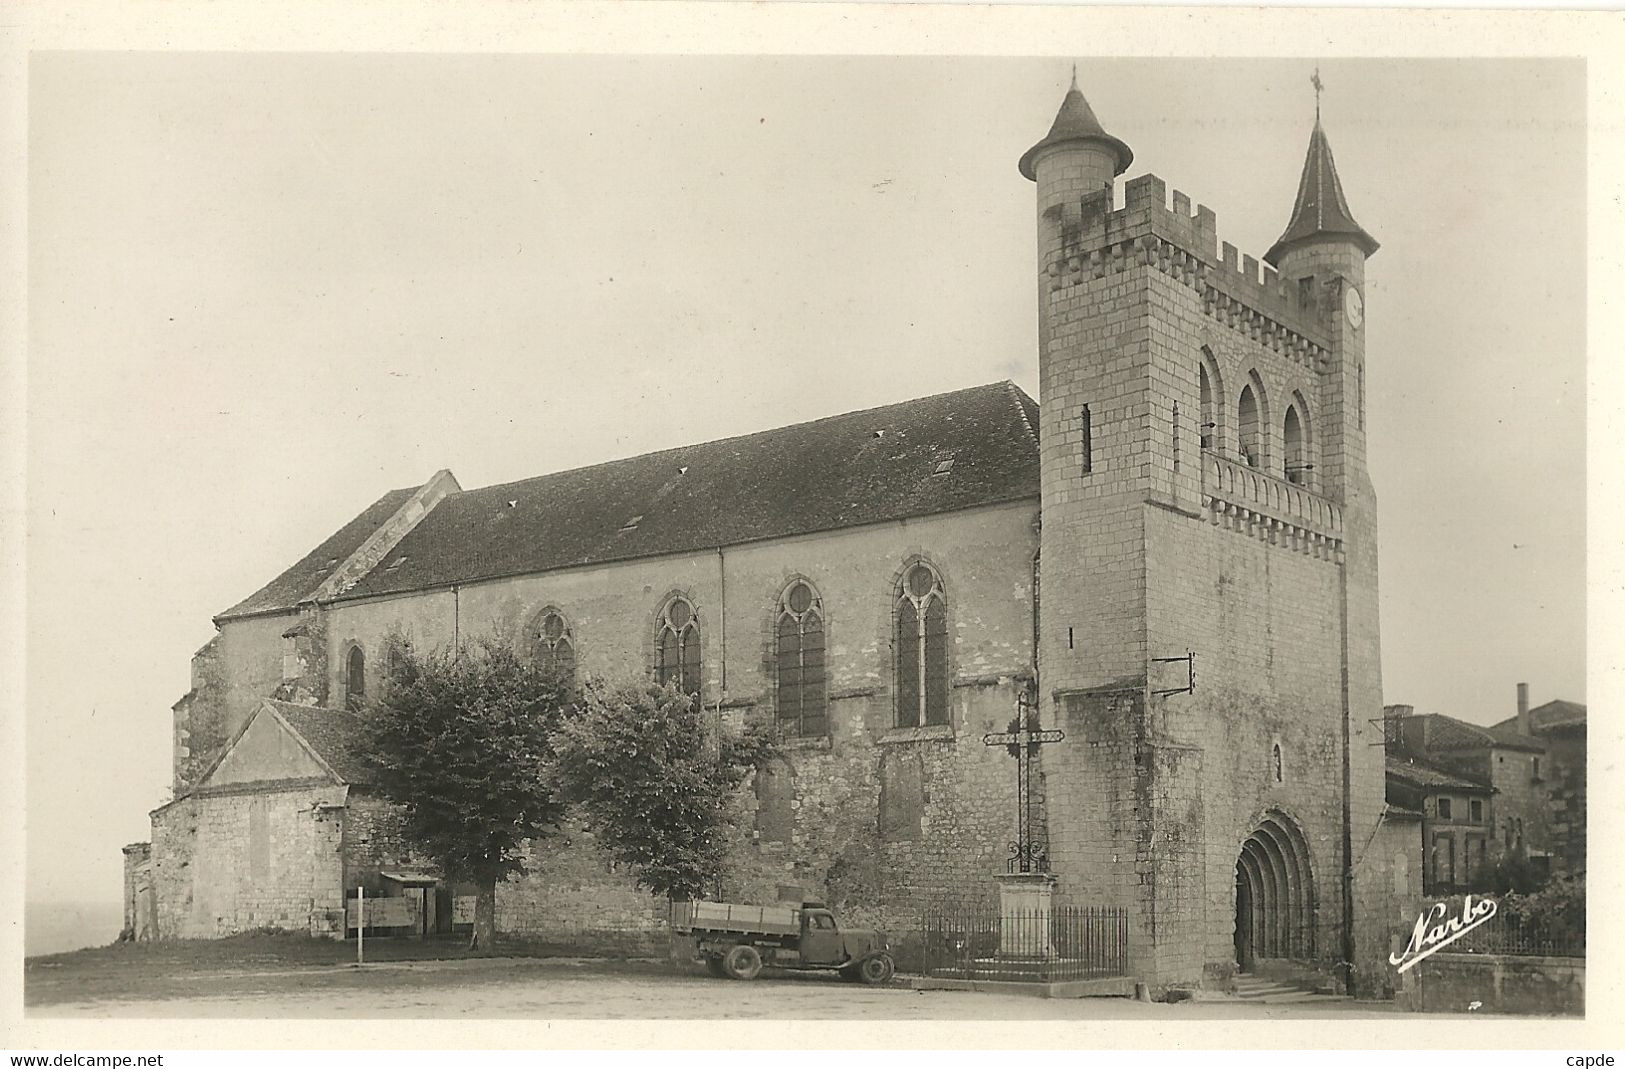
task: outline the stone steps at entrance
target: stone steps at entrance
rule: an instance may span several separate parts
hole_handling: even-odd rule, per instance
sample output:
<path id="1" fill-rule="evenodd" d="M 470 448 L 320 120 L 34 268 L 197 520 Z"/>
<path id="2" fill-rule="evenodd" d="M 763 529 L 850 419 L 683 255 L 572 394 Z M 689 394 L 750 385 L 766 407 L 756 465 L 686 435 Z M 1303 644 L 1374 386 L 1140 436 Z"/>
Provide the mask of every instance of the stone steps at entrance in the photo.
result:
<path id="1" fill-rule="evenodd" d="M 1347 1001 L 1350 996 L 1318 992 L 1303 984 L 1292 981 L 1249 974 L 1239 974 L 1235 980 L 1234 998 L 1271 1004 Z"/>

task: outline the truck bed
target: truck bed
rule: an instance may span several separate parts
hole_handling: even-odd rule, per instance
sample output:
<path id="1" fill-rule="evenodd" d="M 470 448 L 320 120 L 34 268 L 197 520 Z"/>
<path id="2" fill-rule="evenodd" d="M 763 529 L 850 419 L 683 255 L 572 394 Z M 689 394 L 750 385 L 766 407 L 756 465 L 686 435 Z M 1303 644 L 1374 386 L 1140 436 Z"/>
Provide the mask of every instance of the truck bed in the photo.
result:
<path id="1" fill-rule="evenodd" d="M 672 926 L 674 931 L 685 932 L 696 930 L 726 931 L 747 934 L 800 935 L 800 910 L 792 907 L 747 905 L 721 902 L 693 901 L 672 903 Z"/>

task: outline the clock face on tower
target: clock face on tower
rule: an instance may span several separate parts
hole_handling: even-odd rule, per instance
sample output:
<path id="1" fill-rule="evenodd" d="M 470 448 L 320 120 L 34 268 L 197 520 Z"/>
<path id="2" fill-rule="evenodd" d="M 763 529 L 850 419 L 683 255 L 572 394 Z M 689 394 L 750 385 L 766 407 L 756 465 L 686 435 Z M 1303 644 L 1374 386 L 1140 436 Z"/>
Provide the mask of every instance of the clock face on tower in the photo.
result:
<path id="1" fill-rule="evenodd" d="M 1363 300 L 1362 296 L 1357 288 L 1350 286 L 1345 291 L 1345 310 L 1349 325 L 1358 330 L 1363 324 Z"/>

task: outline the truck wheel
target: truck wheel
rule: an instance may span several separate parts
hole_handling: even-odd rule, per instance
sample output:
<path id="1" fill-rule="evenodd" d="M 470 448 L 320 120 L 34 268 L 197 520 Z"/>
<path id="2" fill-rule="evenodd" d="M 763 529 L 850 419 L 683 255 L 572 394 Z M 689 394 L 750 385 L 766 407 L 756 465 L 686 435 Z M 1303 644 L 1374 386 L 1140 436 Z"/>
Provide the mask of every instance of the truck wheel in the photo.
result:
<path id="1" fill-rule="evenodd" d="M 705 956 L 705 967 L 712 976 L 719 978 L 726 978 L 728 974 L 725 969 L 722 955 L 708 952 Z"/>
<path id="2" fill-rule="evenodd" d="M 727 975 L 738 980 L 752 980 L 761 972 L 762 962 L 759 952 L 752 946 L 741 944 L 730 948 L 723 960 L 723 966 Z"/>
<path id="3" fill-rule="evenodd" d="M 877 985 L 885 983 L 891 979 L 895 968 L 894 963 L 890 956 L 880 952 L 865 959 L 858 966 L 860 976 L 864 983 L 872 985 Z"/>

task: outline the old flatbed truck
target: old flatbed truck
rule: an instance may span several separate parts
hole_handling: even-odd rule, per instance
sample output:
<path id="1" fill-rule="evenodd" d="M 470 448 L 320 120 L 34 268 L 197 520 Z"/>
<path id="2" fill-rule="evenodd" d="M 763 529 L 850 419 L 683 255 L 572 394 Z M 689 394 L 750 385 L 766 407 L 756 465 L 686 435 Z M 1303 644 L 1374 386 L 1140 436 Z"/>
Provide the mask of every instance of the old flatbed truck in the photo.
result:
<path id="1" fill-rule="evenodd" d="M 711 975 L 742 980 L 754 979 L 765 965 L 801 970 L 834 969 L 843 979 L 881 985 L 891 978 L 895 967 L 884 935 L 873 930 L 840 929 L 832 912 L 818 901 L 762 906 L 703 901 L 672 902 L 672 927 L 675 937 L 688 943 L 696 960 L 703 961 Z"/>

